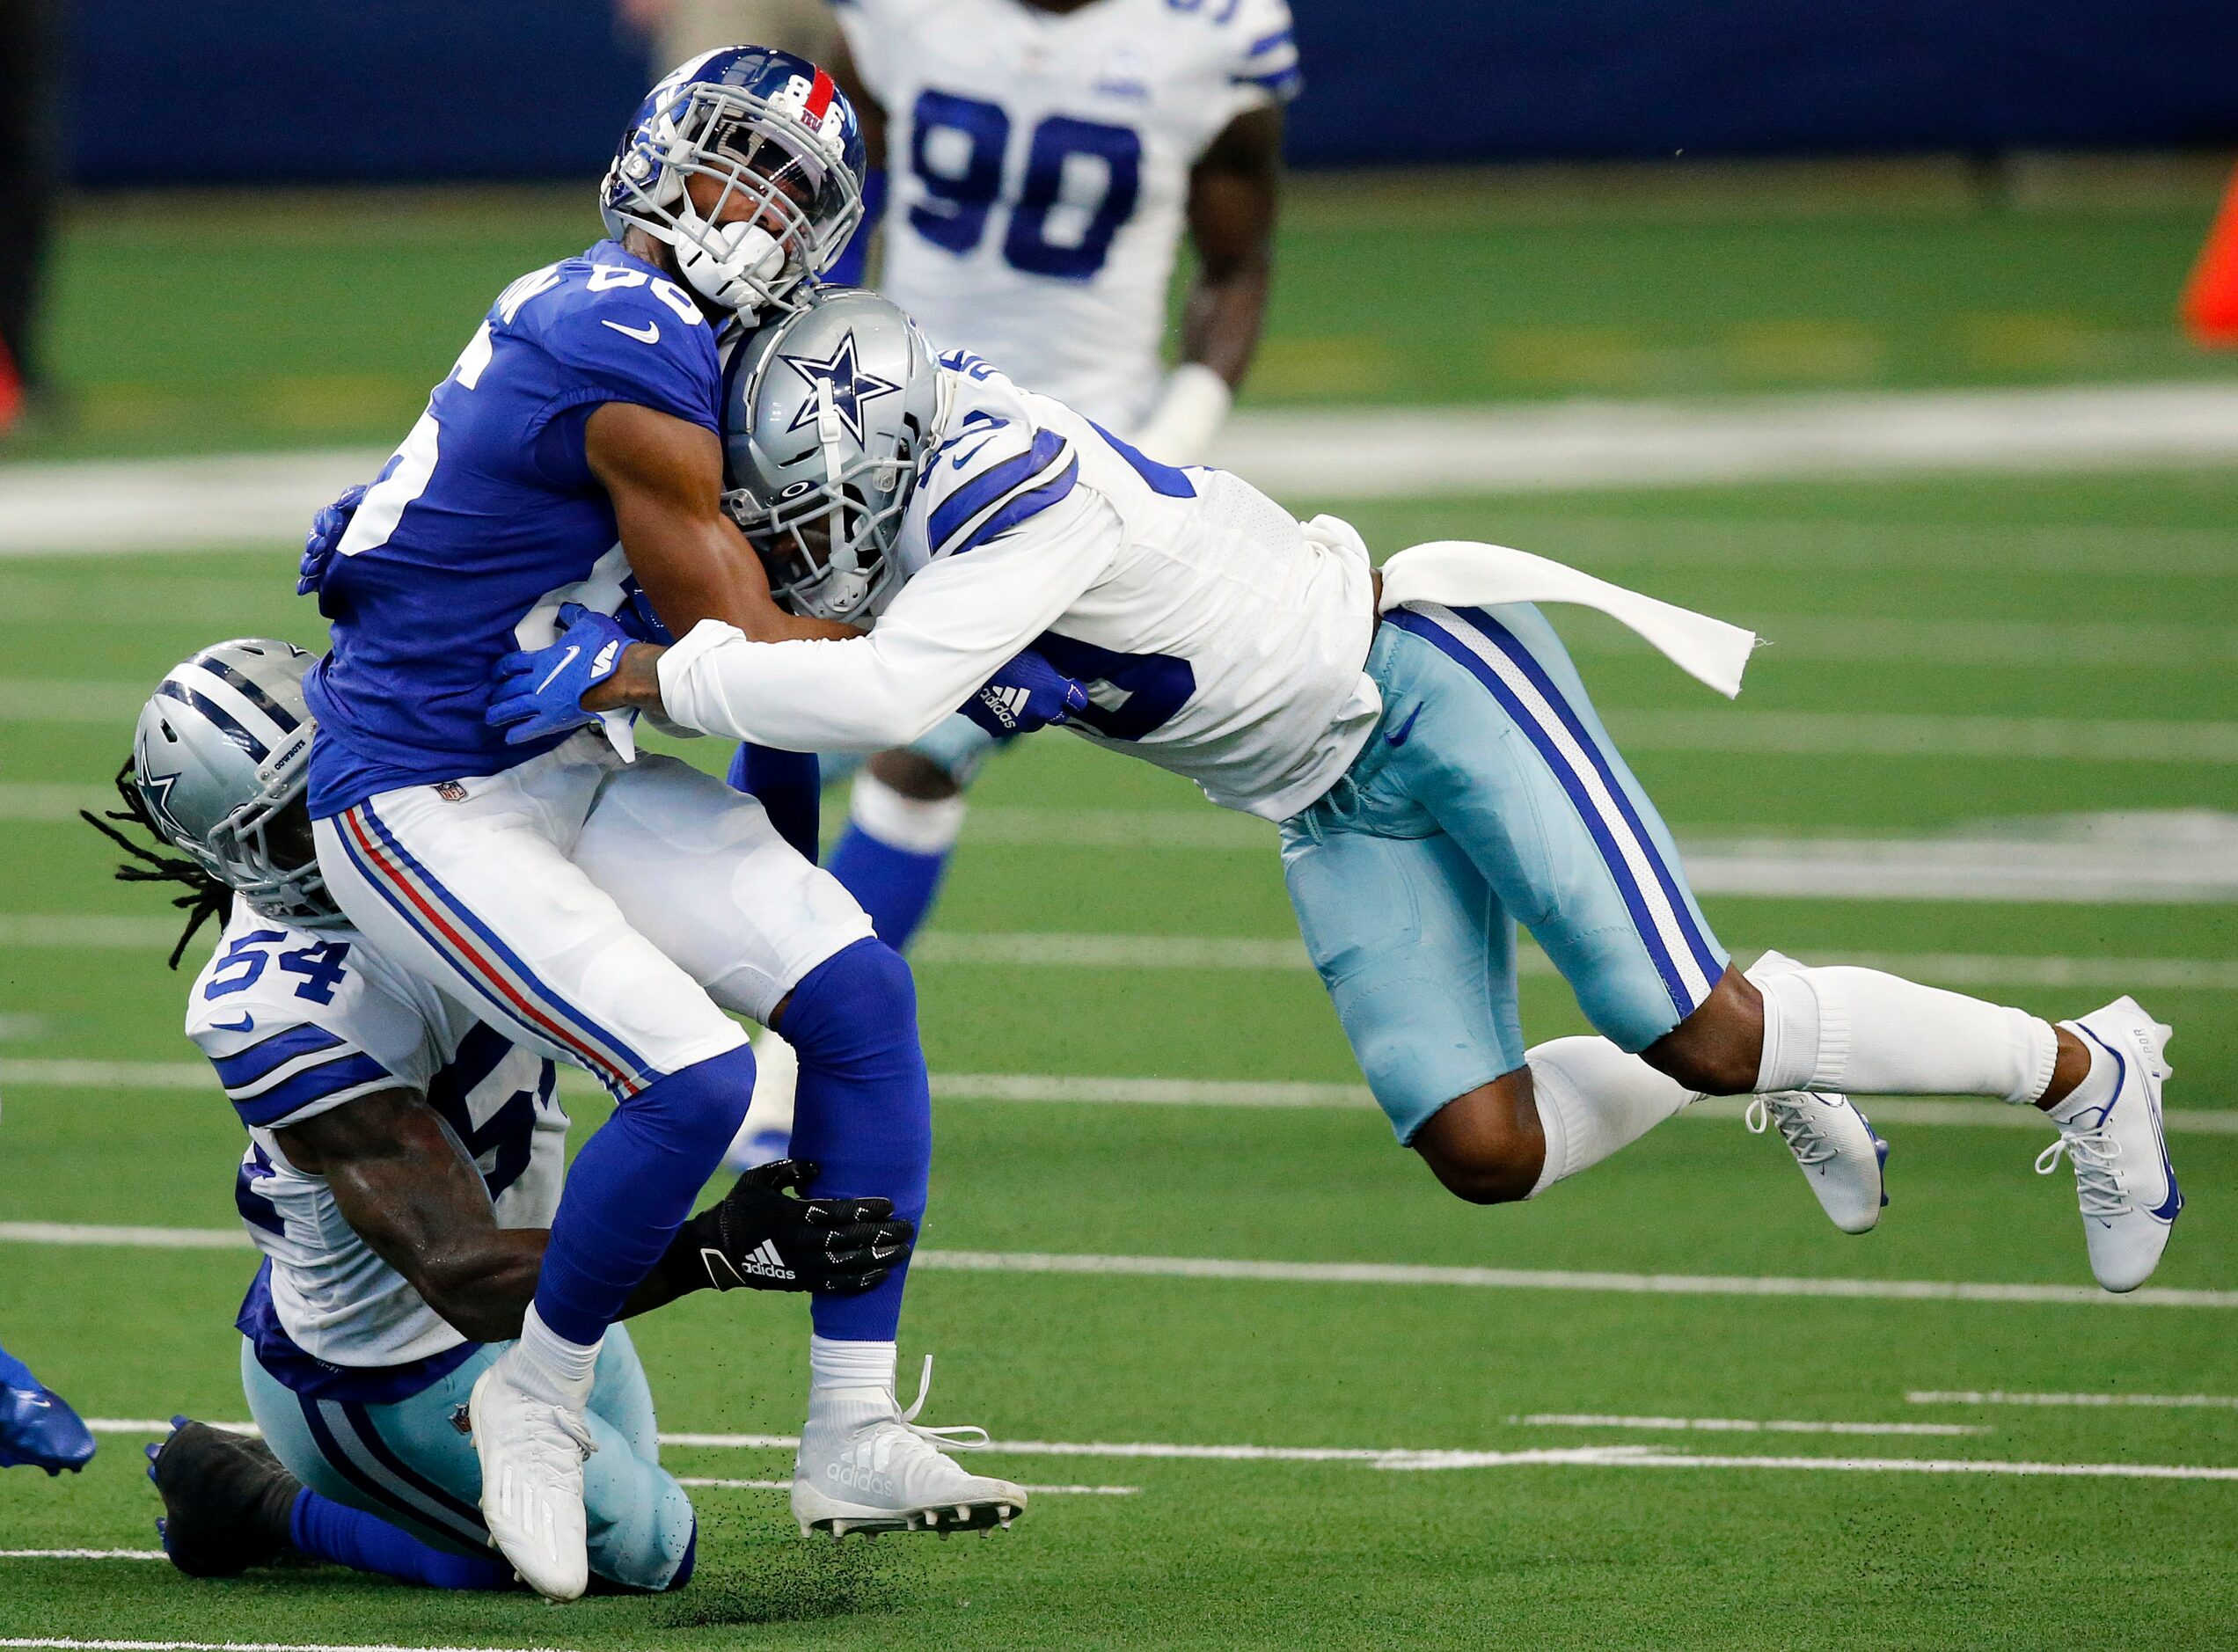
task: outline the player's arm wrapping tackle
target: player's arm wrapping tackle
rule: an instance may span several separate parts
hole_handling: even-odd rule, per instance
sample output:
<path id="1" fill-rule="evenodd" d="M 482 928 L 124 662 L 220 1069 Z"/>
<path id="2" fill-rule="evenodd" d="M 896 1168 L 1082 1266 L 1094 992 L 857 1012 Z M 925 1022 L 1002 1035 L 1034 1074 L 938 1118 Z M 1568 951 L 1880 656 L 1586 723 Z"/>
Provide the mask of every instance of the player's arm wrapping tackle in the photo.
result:
<path id="1" fill-rule="evenodd" d="M 392 1088 L 274 1132 L 292 1164 L 307 1173 L 323 1176 L 350 1226 L 448 1322 L 469 1338 L 487 1342 L 516 1337 L 535 1290 L 549 1231 L 499 1227 L 485 1183 L 432 1107 L 409 1091 Z M 852 1294 L 875 1288 L 911 1253 L 915 1228 L 881 1198 L 805 1200 L 787 1195 L 814 1177 L 815 1165 L 786 1159 L 750 1172 L 719 1202 L 688 1221 L 659 1263 L 627 1301 L 625 1318 L 648 1312 L 696 1290 L 738 1288 Z"/>

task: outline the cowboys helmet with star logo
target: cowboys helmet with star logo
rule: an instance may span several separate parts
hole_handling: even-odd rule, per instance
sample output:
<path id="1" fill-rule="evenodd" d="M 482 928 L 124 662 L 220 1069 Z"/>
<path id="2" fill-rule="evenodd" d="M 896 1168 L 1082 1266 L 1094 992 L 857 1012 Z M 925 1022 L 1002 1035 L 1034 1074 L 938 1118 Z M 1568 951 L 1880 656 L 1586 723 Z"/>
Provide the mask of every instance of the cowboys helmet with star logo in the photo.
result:
<path id="1" fill-rule="evenodd" d="M 821 289 L 803 311 L 767 325 L 740 345 L 728 368 L 724 401 L 728 508 L 763 559 L 776 596 L 794 612 L 844 621 L 874 615 L 895 581 L 894 550 L 913 487 L 918 454 L 941 420 L 941 377 L 933 352 L 917 326 L 896 304 L 874 293 L 848 289 Z"/>
<path id="2" fill-rule="evenodd" d="M 151 823 L 165 839 L 241 895 L 260 914 L 311 928 L 343 922 L 320 876 L 304 802 L 315 726 L 301 686 L 313 656 L 282 640 L 240 638 L 208 647 L 170 669 L 140 713 L 135 735 L 131 779 Z"/>

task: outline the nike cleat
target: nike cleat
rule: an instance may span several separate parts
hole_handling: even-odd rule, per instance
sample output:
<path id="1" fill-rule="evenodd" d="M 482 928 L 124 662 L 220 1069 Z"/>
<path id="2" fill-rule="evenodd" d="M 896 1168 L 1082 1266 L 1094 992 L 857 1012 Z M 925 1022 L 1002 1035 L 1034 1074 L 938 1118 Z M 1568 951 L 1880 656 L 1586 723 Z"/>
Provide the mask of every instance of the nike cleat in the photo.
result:
<path id="1" fill-rule="evenodd" d="M 1774 1123 L 1827 1217 L 1845 1233 L 1860 1234 L 1874 1229 L 1887 1202 L 1883 1173 L 1889 1147 L 1846 1095 L 1782 1091 L 1752 1097 L 1744 1116 L 1749 1130 L 1760 1135 Z"/>
<path id="2" fill-rule="evenodd" d="M 933 1428 L 915 1422 L 929 1389 L 932 1362 L 928 1356 L 917 1402 L 901 1411 L 889 1386 L 831 1389 L 812 1393 L 809 1416 L 802 1432 L 791 1493 L 791 1509 L 804 1534 L 827 1531 L 837 1539 L 853 1531 L 871 1535 L 888 1531 L 948 1531 L 1006 1527 L 1027 1509 L 1025 1490 L 1006 1480 L 969 1474 L 947 1455 L 951 1451 L 980 1449 L 987 1444 L 984 1430 L 970 1427 Z"/>
<path id="3" fill-rule="evenodd" d="M 19 1466 L 42 1467 L 52 1478 L 65 1470 L 77 1473 L 96 1452 L 96 1442 L 82 1420 L 65 1400 L 34 1380 L 34 1386 L 22 1388 L 0 1386 L 0 1468 Z"/>
<path id="4" fill-rule="evenodd" d="M 2172 1072 L 2164 1054 L 2173 1029 L 2153 1020 L 2133 999 L 2126 997 L 2063 1027 L 2115 1064 L 2111 1096 L 2080 1104 L 2072 1097 L 2050 1113 L 2062 1134 L 2037 1158 L 2037 1173 L 2053 1174 L 2063 1153 L 2073 1166 L 2092 1269 L 2099 1283 L 2109 1291 L 2127 1292 L 2142 1284 L 2156 1268 L 2183 1203 L 2166 1145 L 2162 1115 L 2161 1089 Z"/>
<path id="5" fill-rule="evenodd" d="M 290 1521 L 302 1486 L 260 1439 L 223 1431 L 184 1417 L 172 1418 L 173 1432 L 159 1444 L 148 1446 L 149 1476 L 162 1495 L 166 1515 L 157 1524 L 165 1551 L 179 1571 L 198 1578 L 230 1577 L 276 1559 L 289 1547 Z"/>
<path id="6" fill-rule="evenodd" d="M 516 1343 L 479 1376 L 471 1393 L 468 1408 L 470 1429 L 483 1473 L 479 1505 L 494 1546 L 529 1586 L 554 1601 L 573 1601 L 584 1594 L 589 1580 L 583 1464 L 596 1445 L 581 1413 L 530 1393 L 519 1383 L 522 1352 Z"/>

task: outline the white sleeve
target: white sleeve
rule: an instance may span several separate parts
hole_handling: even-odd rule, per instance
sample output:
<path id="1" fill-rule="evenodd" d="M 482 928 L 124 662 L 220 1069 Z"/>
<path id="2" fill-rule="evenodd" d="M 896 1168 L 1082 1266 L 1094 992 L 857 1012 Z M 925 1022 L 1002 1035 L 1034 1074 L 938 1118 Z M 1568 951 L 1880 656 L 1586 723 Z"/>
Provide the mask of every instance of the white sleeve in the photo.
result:
<path id="1" fill-rule="evenodd" d="M 658 669 L 665 715 L 685 727 L 779 749 L 810 751 L 874 751 L 911 743 L 962 705 L 998 669 L 1042 633 L 1107 570 L 1120 547 L 1123 530 L 1109 503 L 1082 485 L 1023 529 L 988 539 L 964 554 L 939 558 L 905 582 L 867 636 L 852 640 L 756 643 L 720 622 L 704 621 L 662 658 Z"/>

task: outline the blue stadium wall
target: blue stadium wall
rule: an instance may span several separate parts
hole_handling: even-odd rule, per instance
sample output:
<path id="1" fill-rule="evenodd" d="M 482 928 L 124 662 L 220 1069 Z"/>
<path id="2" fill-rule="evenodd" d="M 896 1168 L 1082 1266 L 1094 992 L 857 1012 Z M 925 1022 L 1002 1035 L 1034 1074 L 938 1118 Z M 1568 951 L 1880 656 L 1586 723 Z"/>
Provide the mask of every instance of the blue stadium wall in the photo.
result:
<path id="1" fill-rule="evenodd" d="M 2238 0 L 1292 0 L 1309 87 L 1292 118 L 1291 158 L 1303 164 L 1730 154 L 1986 150 L 2021 146 L 2188 146 L 2238 143 Z M 66 96 L 68 146 L 77 179 L 91 186 L 261 180 L 301 181 L 582 176 L 598 169 L 647 77 L 640 52 L 616 34 L 608 0 L 75 0 Z"/>

